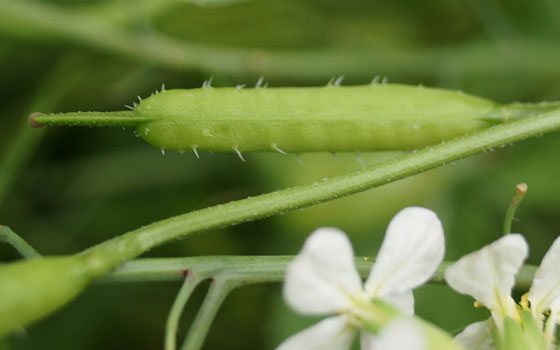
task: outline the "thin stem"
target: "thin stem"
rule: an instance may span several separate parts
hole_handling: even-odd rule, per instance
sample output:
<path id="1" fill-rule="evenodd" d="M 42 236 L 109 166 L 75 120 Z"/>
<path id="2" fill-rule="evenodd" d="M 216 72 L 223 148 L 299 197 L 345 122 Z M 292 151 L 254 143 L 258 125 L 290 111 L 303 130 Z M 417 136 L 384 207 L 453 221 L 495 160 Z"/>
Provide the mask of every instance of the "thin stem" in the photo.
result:
<path id="1" fill-rule="evenodd" d="M 215 316 L 225 298 L 235 286 L 234 284 L 227 280 L 215 280 L 212 283 L 201 307 L 181 347 L 181 350 L 194 350 L 201 349 L 202 345 Z"/>
<path id="2" fill-rule="evenodd" d="M 239 284 L 258 284 L 279 283 L 283 281 L 286 269 L 295 256 L 201 256 L 197 257 L 177 258 L 151 258 L 131 260 L 98 281 L 104 283 L 180 281 L 184 279 L 183 272 L 187 270 L 191 273 L 206 278 L 215 277 L 222 278 L 227 277 L 229 281 Z M 518 291 L 526 291 L 530 288 L 537 267 L 532 265 L 524 265 L 516 276 L 516 281 L 513 288 Z M 355 266 L 363 279 L 368 277 L 375 258 L 367 257 L 355 257 Z M 438 268 L 428 283 L 435 284 L 445 284 L 444 274 L 447 267 L 455 262 L 445 261 Z"/>
<path id="3" fill-rule="evenodd" d="M 176 350 L 176 344 L 177 330 L 180 317 L 191 294 L 196 287 L 201 281 L 201 279 L 193 273 L 189 273 L 186 278 L 174 302 L 166 323 L 165 346 L 165 350 Z"/>
<path id="4" fill-rule="evenodd" d="M 88 126 L 135 126 L 141 123 L 146 122 L 152 119 L 139 116 L 133 111 L 117 111 L 115 112 L 81 112 L 59 113 L 50 115 L 46 115 L 34 113 L 29 118 L 30 122 L 33 126 L 52 125 Z"/>
<path id="5" fill-rule="evenodd" d="M 156 222 L 107 241 L 82 252 L 98 259 L 99 275 L 163 243 L 197 233 L 269 216 L 283 212 L 313 205 L 376 187 L 455 161 L 484 150 L 560 129 L 560 109 L 534 117 L 495 126 L 467 136 L 457 138 L 443 144 L 438 145 L 351 173 L 311 184 L 291 188 L 203 209 Z"/>
<path id="6" fill-rule="evenodd" d="M 511 233 L 511 228 L 515 213 L 517 209 L 525 195 L 528 189 L 527 184 L 523 183 L 519 183 L 521 184 L 516 185 L 516 193 L 513 198 L 506 212 L 503 229 L 503 235 L 507 235 L 507 234 Z"/>
<path id="7" fill-rule="evenodd" d="M 10 229 L 9 227 L 0 225 L 0 242 L 5 241 L 13 247 L 26 259 L 31 259 L 41 257 L 41 255 L 30 245 L 22 238 Z"/>

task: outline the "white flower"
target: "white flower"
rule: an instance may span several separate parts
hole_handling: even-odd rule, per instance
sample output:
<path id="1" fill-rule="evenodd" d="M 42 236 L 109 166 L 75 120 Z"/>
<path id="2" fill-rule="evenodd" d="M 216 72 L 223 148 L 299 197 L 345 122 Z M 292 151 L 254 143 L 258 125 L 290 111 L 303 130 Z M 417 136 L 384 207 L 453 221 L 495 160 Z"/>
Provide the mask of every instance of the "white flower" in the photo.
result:
<path id="1" fill-rule="evenodd" d="M 411 319 L 407 318 L 398 318 L 393 320 L 384 327 L 376 338 L 374 345 L 371 349 L 384 350 L 427 350 L 427 340 L 425 334 L 418 324 Z"/>
<path id="2" fill-rule="evenodd" d="M 300 314 L 315 315 L 332 314 L 336 315 L 298 333 L 288 339 L 280 345 L 279 350 L 307 349 L 349 349 L 362 320 L 373 316 L 366 313 L 372 299 L 381 299 L 402 310 L 406 314 L 413 315 L 414 301 L 411 290 L 428 281 L 444 257 L 444 239 L 442 226 L 435 213 L 427 209 L 415 207 L 410 207 L 402 210 L 394 217 L 388 227 L 384 241 L 364 287 L 355 266 L 352 247 L 346 235 L 340 230 L 333 228 L 321 228 L 314 231 L 306 241 L 301 251 L 288 267 L 284 287 L 284 296 L 287 303 Z M 362 349 L 371 349 L 376 340 L 370 333 L 362 332 Z"/>
<path id="3" fill-rule="evenodd" d="M 509 234 L 475 252 L 463 257 L 447 269 L 445 275 L 448 284 L 454 289 L 461 293 L 471 295 L 491 311 L 492 316 L 489 320 L 471 324 L 460 334 L 455 339 L 468 350 L 494 349 L 491 332 L 496 328 L 501 331 L 503 327 L 503 318 L 509 317 L 520 322 L 520 310 L 529 309 L 529 305 L 524 301 L 518 306 L 511 296 L 511 290 L 515 282 L 515 276 L 521 267 L 528 254 L 528 246 L 523 236 L 516 234 Z M 530 309 L 533 317 L 544 332 L 548 345 L 552 344 L 555 327 L 559 320 L 560 300 L 560 236 L 555 241 L 543 259 L 540 266 L 537 270 L 529 293 L 525 296 L 530 303 Z M 552 312 L 544 323 L 544 314 L 548 311 Z"/>

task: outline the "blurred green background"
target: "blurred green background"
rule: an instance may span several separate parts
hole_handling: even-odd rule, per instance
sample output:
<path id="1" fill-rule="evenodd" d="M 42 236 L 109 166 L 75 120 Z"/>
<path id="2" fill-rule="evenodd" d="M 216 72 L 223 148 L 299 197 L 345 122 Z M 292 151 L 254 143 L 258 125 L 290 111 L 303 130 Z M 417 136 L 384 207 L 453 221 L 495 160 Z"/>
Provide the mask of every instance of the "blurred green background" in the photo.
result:
<path id="1" fill-rule="evenodd" d="M 150 222 L 193 210 L 336 175 L 362 168 L 353 154 L 302 154 L 300 164 L 293 155 L 248 153 L 244 164 L 234 154 L 202 152 L 200 161 L 194 155 L 169 152 L 165 155 L 134 136 L 131 129 L 48 128 L 30 129 L 26 122 L 28 113 L 81 110 L 120 110 L 139 95 L 145 97 L 165 83 L 166 88 L 196 88 L 212 76 L 214 86 L 253 85 L 262 74 L 271 86 L 324 85 L 332 76 L 345 75 L 344 84 L 365 84 L 378 74 L 394 82 L 458 89 L 502 102 L 560 100 L 560 1 L 480 0 L 383 1 L 379 0 L 190 0 L 52 1 L 0 0 L 0 156 L 0 223 L 10 226 L 44 254 L 70 254 Z M 504 214 L 517 183 L 525 181 L 530 187 L 512 230 L 523 233 L 531 245 L 530 263 L 537 264 L 556 236 L 560 201 L 559 161 L 560 138 L 552 134 L 474 157 L 370 191 L 299 211 L 177 241 L 150 252 L 147 256 L 243 255 L 296 254 L 307 235 L 318 226 L 337 226 L 349 234 L 357 255 L 375 256 L 390 218 L 404 206 L 417 205 L 433 208 L 443 221 L 447 242 L 446 259 L 453 260 L 499 237 Z M 129 283 L 125 284 L 97 284 L 64 309 L 12 337 L 12 349 L 162 349 L 165 319 L 180 285 L 175 283 Z M 280 285 L 244 287 L 230 294 L 212 327 L 204 349 L 269 349 L 314 320 L 297 316 L 282 303 Z M 471 298 L 457 295 L 444 286 L 425 286 L 416 291 L 416 313 L 448 330 L 456 330 L 473 321 L 487 317 L 486 311 L 473 309 Z M 201 287 L 190 302 L 179 332 L 185 333 L 205 292 Z M 361 154 L 367 165 L 398 155 L 393 153 Z M 6 262 L 19 258 L 6 244 L 0 246 L 0 260 Z"/>

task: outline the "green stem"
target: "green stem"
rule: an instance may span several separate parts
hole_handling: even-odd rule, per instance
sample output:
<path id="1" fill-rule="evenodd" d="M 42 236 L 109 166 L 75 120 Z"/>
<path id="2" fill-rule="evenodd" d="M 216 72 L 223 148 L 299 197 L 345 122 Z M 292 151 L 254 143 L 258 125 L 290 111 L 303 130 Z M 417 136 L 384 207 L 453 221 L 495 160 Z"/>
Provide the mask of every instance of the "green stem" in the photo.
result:
<path id="1" fill-rule="evenodd" d="M 441 144 L 354 172 L 311 184 L 287 189 L 203 209 L 156 222 L 107 241 L 82 252 L 99 261 L 99 274 L 103 274 L 107 271 L 163 243 L 197 233 L 269 216 L 279 213 L 309 206 L 362 191 L 405 178 L 485 150 L 560 129 L 560 109 L 534 117 L 492 127 L 468 136 L 460 137 L 445 143 Z"/>
<path id="2" fill-rule="evenodd" d="M 188 271 L 189 275 L 194 274 L 200 280 L 211 277 L 226 278 L 238 284 L 258 284 L 279 283 L 283 281 L 286 268 L 295 256 L 197 256 L 199 257 L 176 258 L 147 258 L 133 260 L 126 263 L 100 280 L 103 283 L 142 282 L 184 281 L 184 271 Z M 521 292 L 529 290 L 537 267 L 532 265 L 524 265 L 516 277 L 514 289 Z M 363 279 L 368 278 L 374 259 L 370 257 L 356 257 L 355 266 Z M 445 283 L 444 277 L 445 269 L 455 262 L 443 262 L 438 268 L 428 283 L 435 284 L 441 284 Z"/>
<path id="3" fill-rule="evenodd" d="M 260 218 L 282 212 L 312 205 L 362 191 L 425 171 L 488 149 L 560 129 L 560 109 L 534 117 L 500 125 L 432 147 L 354 172 L 327 180 L 208 208 L 166 219 L 138 229 L 112 239 L 84 251 L 72 257 L 46 258 L 10 264 L 0 268 L 0 295 L 0 317 L 8 317 L 16 310 L 22 310 L 15 319 L 0 324 L 0 337 L 46 315 L 67 303 L 95 279 L 104 275 L 110 270 L 160 244 L 196 233 Z M 49 298 L 42 297 L 46 288 L 50 294 Z"/>
<path id="4" fill-rule="evenodd" d="M 181 350 L 196 350 L 201 348 L 214 318 L 224 300 L 231 290 L 237 286 L 228 280 L 220 281 L 217 280 L 212 282 L 208 293 L 193 323 L 190 328 L 185 340 L 181 347 Z"/>
<path id="5" fill-rule="evenodd" d="M 26 259 L 31 259 L 41 257 L 41 255 L 30 245 L 22 238 L 10 229 L 9 227 L 0 225 L 0 242 L 4 241 L 12 246 Z"/>
<path id="6" fill-rule="evenodd" d="M 30 123 L 35 126 L 46 125 L 59 125 L 82 126 L 135 126 L 141 123 L 152 120 L 152 119 L 139 116 L 133 111 L 117 111 L 113 112 L 77 112 L 61 113 L 46 115 L 42 115 L 34 114 L 30 116 Z"/>
<path id="7" fill-rule="evenodd" d="M 196 286 L 200 283 L 201 279 L 193 273 L 189 273 L 182 286 L 174 302 L 166 323 L 165 346 L 165 350 L 176 350 L 176 344 L 177 330 L 180 317 L 189 298 Z"/>
<path id="8" fill-rule="evenodd" d="M 524 197 L 526 192 L 528 188 L 525 183 L 521 183 L 516 186 L 516 193 L 513 198 L 506 212 L 503 229 L 503 235 L 507 235 L 507 234 L 511 233 L 511 228 L 515 213 L 519 205 Z"/>

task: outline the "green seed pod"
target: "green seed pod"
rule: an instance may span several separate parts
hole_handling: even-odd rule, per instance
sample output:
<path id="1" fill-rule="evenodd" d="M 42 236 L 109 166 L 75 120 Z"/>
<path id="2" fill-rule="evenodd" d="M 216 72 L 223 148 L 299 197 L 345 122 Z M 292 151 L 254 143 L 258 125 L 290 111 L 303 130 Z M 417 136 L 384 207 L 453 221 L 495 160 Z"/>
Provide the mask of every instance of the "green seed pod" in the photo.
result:
<path id="1" fill-rule="evenodd" d="M 192 149 L 224 151 L 260 151 L 281 150 L 287 152 L 306 152 L 323 151 L 338 152 L 412 149 L 431 144 L 489 126 L 484 117 L 500 115 L 500 106 L 491 101 L 458 92 L 401 85 L 375 85 L 348 87 L 239 89 L 233 88 L 178 90 L 168 90 L 143 100 L 136 109 L 137 115 L 154 120 L 140 125 L 136 129 L 140 136 L 153 145 L 165 149 L 181 150 Z"/>
<path id="2" fill-rule="evenodd" d="M 326 87 L 288 88 L 212 88 L 207 85 L 202 89 L 179 90 L 165 90 L 141 101 L 132 112 L 88 112 L 33 116 L 29 118 L 33 125 L 50 124 L 105 126 L 136 126 L 138 135 L 158 148 L 175 150 L 246 151 L 313 152 L 319 151 L 342 152 L 392 150 L 409 150 L 437 143 L 514 118 L 524 117 L 557 108 L 559 104 L 521 104 L 501 105 L 492 101 L 456 91 L 394 84 L 378 84 L 342 87 L 330 84 Z"/>
<path id="3" fill-rule="evenodd" d="M 91 261 L 81 256 L 72 256 L 70 257 L 58 257 L 40 258 L 7 264 L 0 267 L 0 318 L 0 338 L 44 316 L 70 301 L 84 289 L 93 278 Z"/>

